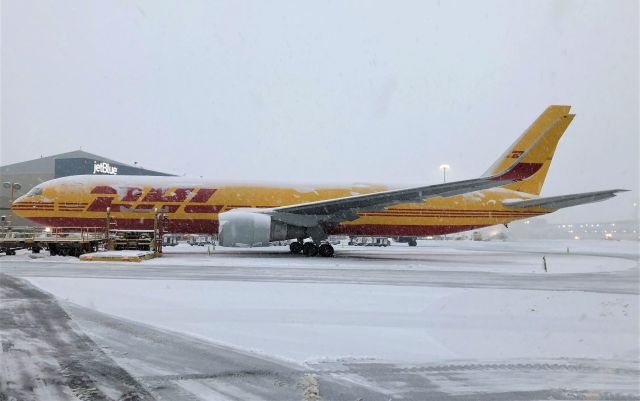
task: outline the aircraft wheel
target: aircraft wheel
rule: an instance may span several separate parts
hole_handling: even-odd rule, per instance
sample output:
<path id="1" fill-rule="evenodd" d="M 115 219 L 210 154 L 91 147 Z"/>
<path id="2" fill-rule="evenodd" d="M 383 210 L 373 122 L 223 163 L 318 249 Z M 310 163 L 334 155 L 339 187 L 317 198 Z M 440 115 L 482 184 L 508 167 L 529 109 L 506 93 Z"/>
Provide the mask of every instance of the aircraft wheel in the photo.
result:
<path id="1" fill-rule="evenodd" d="M 299 254 L 303 249 L 303 244 L 300 244 L 302 243 L 295 241 L 297 242 L 292 242 L 290 245 L 290 252 L 293 254 Z"/>
<path id="2" fill-rule="evenodd" d="M 334 249 L 331 244 L 321 244 L 319 248 L 319 254 L 324 257 L 330 257 L 334 255 Z"/>
<path id="3" fill-rule="evenodd" d="M 318 253 L 318 247 L 312 242 L 308 242 L 303 244 L 303 253 L 307 256 L 316 256 Z"/>

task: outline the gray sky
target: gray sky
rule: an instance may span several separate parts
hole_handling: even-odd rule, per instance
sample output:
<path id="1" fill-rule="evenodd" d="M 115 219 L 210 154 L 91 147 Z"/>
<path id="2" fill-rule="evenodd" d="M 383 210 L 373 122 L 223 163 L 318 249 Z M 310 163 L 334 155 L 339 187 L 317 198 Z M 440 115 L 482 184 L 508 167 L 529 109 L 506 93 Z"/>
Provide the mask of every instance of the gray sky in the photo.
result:
<path id="1" fill-rule="evenodd" d="M 2 0 L 2 79 L 1 164 L 7 164 L 81 148 L 114 159 L 174 173 L 234 180 L 313 182 L 436 183 L 441 180 L 439 164 L 451 164 L 450 180 L 478 177 L 549 104 L 571 104 L 577 116 L 560 143 L 543 191 L 546 196 L 613 188 L 626 188 L 635 191 L 608 202 L 564 210 L 548 218 L 554 221 L 623 219 L 637 215 L 639 131 L 638 90 L 638 1 L 404 1 L 400 2 L 346 1 L 206 1 L 170 2 L 121 0 L 99 2 Z"/>

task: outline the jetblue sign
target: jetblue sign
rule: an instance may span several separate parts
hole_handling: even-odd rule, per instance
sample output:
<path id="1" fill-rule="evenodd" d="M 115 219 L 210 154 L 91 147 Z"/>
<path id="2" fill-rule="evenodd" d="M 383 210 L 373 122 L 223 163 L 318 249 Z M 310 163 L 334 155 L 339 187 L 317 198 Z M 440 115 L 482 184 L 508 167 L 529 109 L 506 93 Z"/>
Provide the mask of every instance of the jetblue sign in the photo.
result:
<path id="1" fill-rule="evenodd" d="M 102 162 L 94 161 L 93 164 L 93 174 L 102 174 L 117 175 L 118 169 L 118 167 L 112 166 L 108 163 L 106 162 Z"/>
<path id="2" fill-rule="evenodd" d="M 55 159 L 55 178 L 77 175 L 141 175 L 166 176 L 167 174 L 126 165 L 89 158 L 66 158 L 64 159 Z"/>

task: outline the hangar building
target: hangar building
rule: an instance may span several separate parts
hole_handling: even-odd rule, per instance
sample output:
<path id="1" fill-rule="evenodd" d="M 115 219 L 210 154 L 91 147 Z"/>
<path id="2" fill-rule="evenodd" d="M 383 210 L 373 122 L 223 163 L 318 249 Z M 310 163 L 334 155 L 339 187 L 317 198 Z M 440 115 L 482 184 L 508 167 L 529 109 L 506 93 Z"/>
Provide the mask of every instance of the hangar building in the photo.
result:
<path id="1" fill-rule="evenodd" d="M 14 226 L 33 225 L 33 223 L 15 216 L 10 210 L 10 205 L 13 200 L 26 193 L 35 186 L 43 182 L 56 178 L 75 175 L 109 174 L 114 175 L 143 175 L 168 176 L 172 174 L 145 169 L 137 166 L 119 162 L 105 157 L 79 150 L 7 165 L 0 167 L 0 182 L 5 185 L 0 185 L 0 214 L 9 218 Z"/>

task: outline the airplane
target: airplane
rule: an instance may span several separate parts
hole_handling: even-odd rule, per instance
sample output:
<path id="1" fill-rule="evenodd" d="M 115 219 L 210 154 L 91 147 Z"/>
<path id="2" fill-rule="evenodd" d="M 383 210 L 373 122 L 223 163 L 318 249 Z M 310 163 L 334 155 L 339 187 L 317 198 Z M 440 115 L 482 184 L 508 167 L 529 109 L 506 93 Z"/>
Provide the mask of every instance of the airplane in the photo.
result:
<path id="1" fill-rule="evenodd" d="M 165 211 L 167 218 L 166 232 L 182 233 L 217 234 L 220 246 L 241 247 L 268 246 L 271 242 L 291 240 L 290 252 L 296 254 L 332 256 L 335 250 L 326 240 L 329 235 L 415 237 L 456 233 L 551 213 L 562 208 L 606 200 L 625 190 L 617 189 L 548 197 L 539 196 L 559 140 L 575 116 L 569 113 L 570 106 L 552 105 L 545 110 L 480 178 L 432 185 L 398 189 L 372 185 L 334 186 L 313 186 L 259 185 L 217 182 L 180 177 L 98 175 L 72 176 L 55 179 L 38 185 L 12 203 L 12 210 L 18 215 L 41 225 L 52 227 L 104 227 L 107 210 L 118 229 L 133 229 L 148 230 L 154 227 L 155 214 L 146 212 L 158 209 Z"/>

